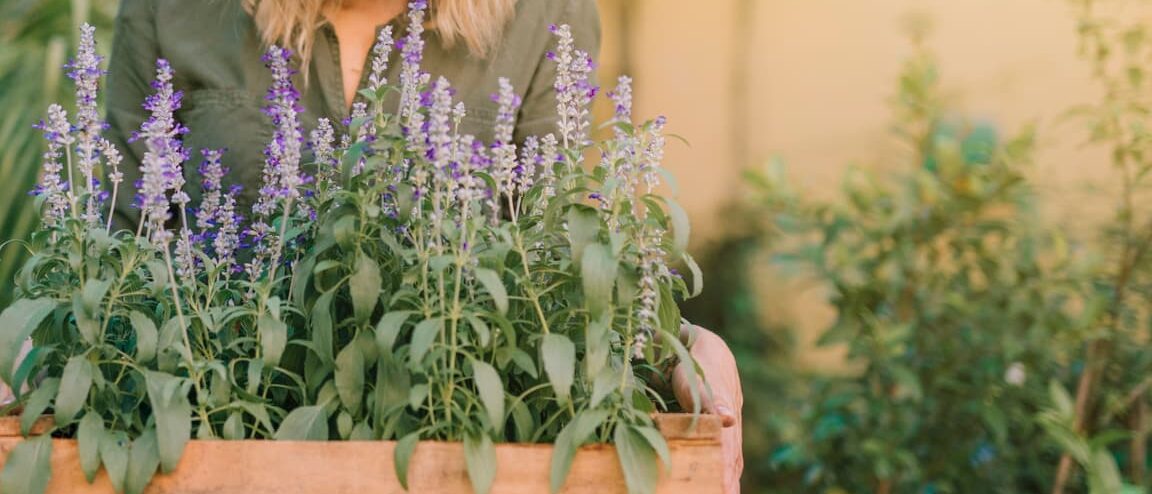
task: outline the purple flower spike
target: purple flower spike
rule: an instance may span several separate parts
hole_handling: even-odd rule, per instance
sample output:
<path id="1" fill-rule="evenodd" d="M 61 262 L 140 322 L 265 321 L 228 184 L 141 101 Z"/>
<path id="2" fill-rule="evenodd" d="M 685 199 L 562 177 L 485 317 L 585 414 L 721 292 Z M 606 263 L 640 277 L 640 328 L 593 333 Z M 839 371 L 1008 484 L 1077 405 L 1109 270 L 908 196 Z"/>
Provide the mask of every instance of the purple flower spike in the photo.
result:
<path id="1" fill-rule="evenodd" d="M 401 93 L 400 116 L 409 132 L 419 128 L 421 122 L 412 120 L 419 112 L 421 87 L 427 84 L 428 78 L 422 71 L 420 66 L 423 58 L 424 42 L 422 37 L 424 30 L 424 22 L 428 5 L 425 0 L 416 0 L 409 3 L 407 33 L 401 44 L 402 64 L 400 77 Z"/>
<path id="2" fill-rule="evenodd" d="M 511 195 L 515 193 L 513 181 L 513 169 L 517 166 L 516 159 L 517 148 L 513 141 L 517 114 L 522 102 L 520 96 L 516 94 L 508 79 L 499 78 L 499 92 L 492 97 L 498 103 L 498 110 L 495 128 L 495 141 L 493 145 L 493 158 L 495 167 L 492 172 L 492 176 L 496 183 L 500 194 Z"/>
<path id="3" fill-rule="evenodd" d="M 67 113 L 60 105 L 52 104 L 48 110 L 48 120 L 36 126 L 43 132 L 45 139 L 48 143 L 48 148 L 43 157 L 43 174 L 36 190 L 37 194 L 46 197 L 42 212 L 42 219 L 45 226 L 51 228 L 59 225 L 66 215 L 71 204 L 71 199 L 68 194 L 61 174 L 64 166 L 61 160 L 63 156 L 63 151 L 75 141 L 69 133 L 70 127 Z"/>
<path id="4" fill-rule="evenodd" d="M 381 30 L 372 51 L 373 55 L 372 66 L 372 70 L 369 76 L 369 88 L 376 92 L 387 84 L 386 73 L 390 56 L 394 46 L 393 30 L 390 24 Z"/>
<path id="5" fill-rule="evenodd" d="M 174 113 L 180 106 L 181 96 L 172 87 L 172 70 L 166 60 L 157 60 L 157 78 L 153 85 L 156 91 L 146 99 L 144 106 L 150 113 L 150 117 L 143 123 L 137 137 L 144 140 L 146 151 L 141 161 L 142 178 L 140 182 L 137 203 L 142 211 L 142 226 L 147 229 L 150 239 L 158 245 L 165 246 L 172 238 L 172 234 L 166 230 L 165 224 L 169 217 L 170 205 L 167 194 L 171 190 L 175 196 L 183 195 L 182 186 L 184 182 L 182 164 L 188 157 L 178 136 L 184 133 L 184 128 L 174 119 Z M 180 200 L 184 197 L 173 197 Z"/>
<path id="6" fill-rule="evenodd" d="M 557 107 L 559 119 L 559 128 L 562 140 L 566 148 L 587 146 L 590 123 L 589 105 L 599 89 L 590 82 L 593 68 L 592 60 L 588 53 L 575 49 L 575 43 L 569 25 L 561 25 L 551 30 L 558 39 L 557 51 L 549 58 L 558 64 L 557 77 L 554 86 L 557 96 Z"/>
<path id="7" fill-rule="evenodd" d="M 101 152 L 104 147 L 100 136 L 106 125 L 100 118 L 97 102 L 100 78 L 106 73 L 99 67 L 103 58 L 96 53 L 95 28 L 87 23 L 81 26 L 81 36 L 76 58 L 68 64 L 68 77 L 74 81 L 76 88 L 77 114 L 76 131 L 77 168 L 85 181 L 88 197 L 83 215 L 91 225 L 99 224 L 99 213 L 97 209 L 98 192 L 95 188 L 94 172 L 101 158 Z"/>

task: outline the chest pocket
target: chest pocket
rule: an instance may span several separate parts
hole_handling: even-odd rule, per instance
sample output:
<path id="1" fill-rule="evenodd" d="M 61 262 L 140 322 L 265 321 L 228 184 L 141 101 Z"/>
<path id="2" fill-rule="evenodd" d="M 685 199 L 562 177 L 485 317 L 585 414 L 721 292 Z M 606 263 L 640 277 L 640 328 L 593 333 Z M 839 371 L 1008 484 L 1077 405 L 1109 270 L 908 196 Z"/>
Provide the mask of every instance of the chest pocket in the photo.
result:
<path id="1" fill-rule="evenodd" d="M 244 211 L 253 204 L 262 179 L 263 151 L 272 136 L 272 125 L 262 111 L 262 103 L 243 90 L 219 89 L 202 89 L 186 92 L 183 108 L 176 117 L 190 130 L 183 141 L 191 157 L 185 171 L 189 184 L 199 184 L 200 180 L 196 177 L 202 149 L 226 149 L 223 159 L 224 165 L 230 169 L 226 184 L 240 184 L 243 188 L 238 200 Z M 188 190 L 194 199 L 198 199 L 200 189 L 194 185 Z"/>

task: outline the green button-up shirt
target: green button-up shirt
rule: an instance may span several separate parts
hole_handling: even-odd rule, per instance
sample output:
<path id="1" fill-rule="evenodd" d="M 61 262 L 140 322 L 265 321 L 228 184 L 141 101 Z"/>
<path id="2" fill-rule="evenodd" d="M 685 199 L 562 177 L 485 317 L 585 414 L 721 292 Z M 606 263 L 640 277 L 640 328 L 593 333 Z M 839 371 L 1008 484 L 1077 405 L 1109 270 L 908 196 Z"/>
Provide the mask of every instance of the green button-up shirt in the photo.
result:
<path id="1" fill-rule="evenodd" d="M 134 226 L 139 213 L 131 207 L 143 144 L 127 142 L 148 116 L 141 105 L 151 90 L 156 58 L 167 59 L 175 72 L 174 86 L 184 92 L 184 105 L 176 117 L 191 130 L 184 138 L 193 160 L 185 167 L 190 193 L 196 196 L 196 166 L 202 149 L 226 148 L 224 164 L 232 169 L 228 182 L 242 184 L 241 205 L 251 205 L 260 183 L 264 148 L 274 132 L 270 121 L 261 111 L 272 78 L 260 59 L 265 50 L 253 20 L 243 9 L 241 0 L 123 0 L 118 18 L 108 80 L 108 138 L 124 152 L 123 170 L 126 176 L 117 206 L 118 223 Z M 600 41 L 600 24 L 595 0 L 521 0 L 497 50 L 483 59 L 472 56 L 462 42 L 447 48 L 434 31 L 427 31 L 423 68 L 435 78 L 444 75 L 456 89 L 456 98 L 468 107 L 461 131 L 490 142 L 497 108 L 490 96 L 498 91 L 498 77 L 508 78 L 524 101 L 516 127 L 516 139 L 553 132 L 556 122 L 554 83 L 555 65 L 544 55 L 556 45 L 548 27 L 553 24 L 570 24 L 579 48 L 596 55 Z M 330 24 L 318 27 L 307 82 L 297 75 L 304 111 L 301 118 L 307 133 L 321 117 L 329 118 L 339 134 L 350 111 L 345 105 L 338 41 Z M 387 80 L 397 81 L 400 67 L 398 51 L 393 52 Z M 404 15 L 392 22 L 397 39 L 405 33 Z"/>

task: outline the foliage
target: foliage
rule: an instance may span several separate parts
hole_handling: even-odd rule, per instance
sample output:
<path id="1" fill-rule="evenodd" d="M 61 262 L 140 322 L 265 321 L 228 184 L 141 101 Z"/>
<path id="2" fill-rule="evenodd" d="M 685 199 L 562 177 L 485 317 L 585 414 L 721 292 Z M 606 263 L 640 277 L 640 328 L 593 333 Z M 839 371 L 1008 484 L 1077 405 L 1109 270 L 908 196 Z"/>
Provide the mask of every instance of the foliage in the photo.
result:
<path id="1" fill-rule="evenodd" d="M 0 119 L 0 174 L 5 180 L 0 185 L 0 239 L 25 239 L 36 226 L 37 216 L 31 208 L 20 207 L 35 183 L 40 168 L 29 165 L 35 162 L 41 150 L 36 132 L 29 124 L 39 119 L 44 108 L 49 102 L 64 100 L 68 89 L 61 81 L 59 69 L 65 62 L 71 38 L 67 35 L 85 21 L 100 27 L 111 27 L 111 13 L 117 2 L 106 0 L 87 2 L 64 0 L 19 0 L 0 2 L 0 107 L 6 109 Z M 11 280 L 27 257 L 28 251 L 15 242 L 4 245 L 0 252 L 0 279 Z M 4 282 L 0 287 L 0 308 L 11 304 L 13 285 Z"/>
<path id="2" fill-rule="evenodd" d="M 133 230 L 113 231 L 104 218 L 104 191 L 97 181 L 58 182 L 63 171 L 81 178 L 102 167 L 116 195 L 118 155 L 100 138 L 93 91 L 101 72 L 88 29 L 72 67 L 80 101 L 75 123 L 54 106 L 42 128 L 50 144 L 37 203 L 44 224 L 29 240 L 33 254 L 18 276 L 18 300 L 0 315 L 0 379 L 14 388 L 32 387 L 19 398 L 24 425 L 49 410 L 57 417 L 54 433 L 76 437 L 89 480 L 103 465 L 119 492 L 141 492 L 156 472 L 174 470 L 189 439 L 398 440 L 396 466 L 402 480 L 417 439 L 462 441 L 475 491 L 488 493 L 494 476 L 495 442 L 553 442 L 552 491 L 562 488 L 577 447 L 590 442 L 615 443 L 630 493 L 653 492 L 658 464 L 669 452 L 650 415 L 666 408 L 661 379 L 669 365 L 692 359 L 679 339 L 681 319 L 676 300 L 701 291 L 699 274 L 686 278 L 666 266 L 674 260 L 699 273 L 684 251 L 690 230 L 682 208 L 652 191 L 660 179 L 664 119 L 633 124 L 628 79 L 614 93 L 613 138 L 598 144 L 603 160 L 586 168 L 591 59 L 575 49 L 567 26 L 555 27 L 560 135 L 529 139 L 521 149 L 510 139 L 519 100 L 503 80 L 496 142 L 490 146 L 455 131 L 466 110 L 453 102 L 450 84 L 420 72 L 421 29 L 411 29 L 403 44 L 402 79 L 392 86 L 381 77 L 394 42 L 386 29 L 375 49 L 374 71 L 341 145 L 323 121 L 305 145 L 288 52 L 273 46 L 265 59 L 274 76 L 267 110 L 275 126 L 257 206 L 242 233 L 233 194 L 221 189 L 221 153 L 204 152 L 202 204 L 192 210 L 184 185 L 182 126 L 172 118 L 181 96 L 171 88 L 172 68 L 158 60 L 156 92 L 144 105 L 152 114 L 138 135 L 146 146 L 138 199 L 143 215 Z M 50 442 L 31 438 L 13 452 L 0 481 L 28 492 L 42 491 Z M 421 26 L 426 2 L 412 2 L 410 26 Z M 382 101 L 399 91 L 400 110 L 392 114 Z M 30 335 L 36 346 L 25 358 L 17 350 Z"/>
<path id="3" fill-rule="evenodd" d="M 778 262 L 803 269 L 826 290 L 838 317 L 819 342 L 844 346 L 857 373 L 848 377 L 812 377 L 798 399 L 807 403 L 793 427 L 784 429 L 785 438 L 772 459 L 797 489 L 890 492 L 1041 492 L 1050 484 L 1060 450 L 1035 419 L 1048 400 L 1047 378 L 1070 382 L 1076 373 L 1072 348 L 1086 336 L 1099 312 L 1098 300 L 1087 295 L 1097 264 L 1057 231 L 1046 230 L 1038 220 L 1035 194 L 1026 178 L 1032 143 L 1031 131 L 1001 144 L 989 129 L 945 119 L 933 57 L 917 37 L 915 54 L 904 67 L 896 100 L 897 134 L 908 149 L 904 164 L 891 176 L 852 170 L 844 181 L 842 202 L 810 202 L 788 184 L 779 168 L 750 177 L 774 226 L 789 235 L 774 248 Z"/>

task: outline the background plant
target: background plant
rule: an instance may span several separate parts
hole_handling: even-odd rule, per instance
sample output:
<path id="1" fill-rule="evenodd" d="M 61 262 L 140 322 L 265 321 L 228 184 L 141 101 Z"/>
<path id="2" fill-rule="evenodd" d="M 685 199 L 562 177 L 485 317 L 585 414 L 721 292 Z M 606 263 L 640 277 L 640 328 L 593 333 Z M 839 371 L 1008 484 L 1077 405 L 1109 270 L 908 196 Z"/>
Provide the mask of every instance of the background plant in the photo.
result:
<path id="1" fill-rule="evenodd" d="M 78 44 L 78 27 L 85 22 L 92 23 L 107 35 L 117 1 L 24 0 L 0 2 L 0 78 L 0 104 L 5 110 L 0 122 L 0 174 L 4 179 L 0 192 L 0 239 L 25 239 L 36 226 L 37 216 L 31 208 L 20 207 L 37 180 L 39 168 L 32 165 L 42 150 L 36 131 L 28 124 L 42 118 L 43 110 L 53 101 L 67 101 L 68 86 L 62 83 L 60 68 L 70 56 L 69 50 Z M 12 242 L 0 250 L 0 279 L 11 280 L 27 257 L 27 250 Z M 11 301 L 13 286 L 4 282 L 0 287 L 0 307 L 6 307 Z"/>

